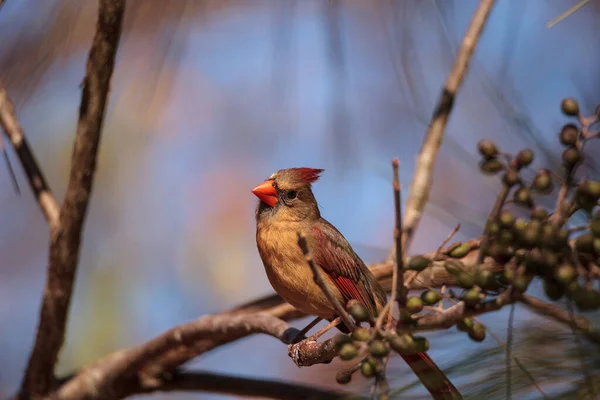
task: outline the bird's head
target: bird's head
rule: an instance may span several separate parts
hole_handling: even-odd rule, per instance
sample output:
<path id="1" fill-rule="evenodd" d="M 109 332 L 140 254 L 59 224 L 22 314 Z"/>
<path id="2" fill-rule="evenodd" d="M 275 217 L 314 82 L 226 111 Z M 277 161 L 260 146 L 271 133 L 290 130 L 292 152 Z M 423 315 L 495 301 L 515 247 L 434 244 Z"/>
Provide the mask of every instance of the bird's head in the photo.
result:
<path id="1" fill-rule="evenodd" d="M 274 217 L 279 220 L 300 221 L 308 219 L 315 219 L 320 217 L 318 206 L 310 185 L 318 179 L 322 169 L 304 168 L 290 168 L 280 170 L 271 175 L 268 179 L 253 189 L 252 192 L 260 199 L 257 211 L 257 219 Z"/>

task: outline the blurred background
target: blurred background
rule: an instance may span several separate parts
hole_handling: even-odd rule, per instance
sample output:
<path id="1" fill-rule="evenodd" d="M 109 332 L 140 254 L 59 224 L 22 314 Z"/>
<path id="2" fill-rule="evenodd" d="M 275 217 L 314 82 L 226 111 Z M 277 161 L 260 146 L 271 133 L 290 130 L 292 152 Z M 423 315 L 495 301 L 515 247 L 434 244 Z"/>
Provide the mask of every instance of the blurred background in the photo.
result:
<path id="1" fill-rule="evenodd" d="M 129 0 L 102 140 L 94 192 L 88 216 L 65 348 L 61 354 L 59 371 L 66 374 L 116 349 L 142 343 L 172 326 L 272 292 L 255 246 L 253 187 L 276 170 L 297 165 L 327 169 L 314 188 L 325 218 L 337 226 L 367 263 L 384 259 L 392 242 L 393 210 L 390 160 L 400 157 L 403 195 L 406 200 L 415 161 L 431 112 L 477 1 L 357 0 L 183 0 L 159 1 Z M 482 138 L 493 138 L 503 150 L 536 149 L 534 168 L 545 167 L 560 171 L 560 146 L 555 138 L 565 120 L 558 107 L 563 97 L 574 96 L 588 115 L 600 101 L 600 36 L 598 28 L 600 2 L 594 1 L 549 30 L 545 24 L 572 6 L 575 0 L 498 1 L 476 52 L 466 81 L 459 93 L 436 168 L 434 192 L 410 253 L 434 250 L 459 221 L 463 225 L 455 240 L 479 236 L 499 187 L 498 178 L 480 175 L 475 143 Z M 18 116 L 56 197 L 61 201 L 66 185 L 80 98 L 80 86 L 97 15 L 96 0 L 6 1 L 0 12 L 0 77 L 16 106 Z M 11 148 L 10 152 L 23 193 L 16 197 L 5 165 L 0 170 L 0 398 L 16 391 L 32 345 L 45 278 L 48 238 L 47 226 Z M 599 350 L 576 340 L 569 329 L 517 307 L 514 332 L 515 353 L 547 393 L 563 398 L 577 398 L 585 388 L 580 351 L 589 355 L 584 370 L 597 377 L 600 366 Z M 251 377 L 282 379 L 338 388 L 334 378 L 340 362 L 298 370 L 288 357 L 286 346 L 271 338 L 254 336 L 220 348 L 190 363 L 190 367 Z M 453 330 L 427 335 L 432 343 L 430 354 L 468 398 L 504 399 L 504 353 L 492 337 L 480 344 Z M 394 393 L 408 399 L 429 398 L 397 356 L 390 362 L 389 377 Z M 515 399 L 541 398 L 521 370 L 513 368 Z M 507 311 L 485 316 L 482 320 L 505 341 Z M 369 383 L 357 374 L 347 389 L 368 395 Z M 198 394 L 157 394 L 138 398 L 197 398 Z M 589 143 L 587 154 L 598 154 L 599 143 Z M 589 163 L 587 172 L 597 174 L 596 166 Z M 201 398 L 228 398 L 204 393 Z"/>

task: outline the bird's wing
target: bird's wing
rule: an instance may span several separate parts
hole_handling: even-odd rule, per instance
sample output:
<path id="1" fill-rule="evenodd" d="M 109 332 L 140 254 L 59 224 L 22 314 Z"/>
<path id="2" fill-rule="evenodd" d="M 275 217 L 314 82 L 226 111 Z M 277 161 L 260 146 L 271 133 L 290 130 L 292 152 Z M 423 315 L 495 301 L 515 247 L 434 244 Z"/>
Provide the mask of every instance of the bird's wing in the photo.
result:
<path id="1" fill-rule="evenodd" d="M 314 242 L 312 249 L 315 261 L 330 277 L 345 298 L 346 302 L 352 299 L 358 300 L 369 312 L 373 316 L 377 315 L 376 295 L 381 305 L 386 303 L 386 294 L 376 281 L 372 274 L 344 237 L 335 227 L 322 218 L 321 223 L 314 225 L 312 229 Z"/>

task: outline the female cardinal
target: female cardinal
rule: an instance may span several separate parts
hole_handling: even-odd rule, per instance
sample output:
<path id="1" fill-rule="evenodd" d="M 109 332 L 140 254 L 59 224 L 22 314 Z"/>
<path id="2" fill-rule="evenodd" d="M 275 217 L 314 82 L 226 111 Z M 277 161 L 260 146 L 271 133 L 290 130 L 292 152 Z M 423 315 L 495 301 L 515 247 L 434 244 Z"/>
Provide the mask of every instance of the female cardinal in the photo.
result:
<path id="1" fill-rule="evenodd" d="M 312 272 L 298 244 L 297 232 L 303 232 L 312 251 L 315 263 L 322 269 L 330 290 L 343 306 L 351 299 L 359 301 L 374 318 L 378 315 L 386 304 L 387 295 L 373 275 L 340 232 L 320 215 L 319 209 L 310 185 L 318 179 L 322 169 L 304 168 L 291 168 L 277 171 L 252 191 L 260 200 L 256 210 L 257 229 L 256 234 L 257 246 L 269 280 L 276 292 L 292 305 L 304 313 L 317 316 L 331 321 L 336 317 L 334 308 L 313 278 Z M 461 398 L 457 390 L 426 353 L 402 356 L 407 363 L 435 398 Z"/>

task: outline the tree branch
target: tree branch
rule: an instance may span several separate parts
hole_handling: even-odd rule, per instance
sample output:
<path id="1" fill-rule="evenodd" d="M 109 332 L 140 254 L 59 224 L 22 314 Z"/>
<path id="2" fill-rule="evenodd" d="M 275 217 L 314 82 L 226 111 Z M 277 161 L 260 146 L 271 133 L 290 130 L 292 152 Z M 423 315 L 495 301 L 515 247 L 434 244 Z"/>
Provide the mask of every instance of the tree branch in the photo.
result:
<path id="1" fill-rule="evenodd" d="M 14 106 L 1 82 L 0 83 L 0 125 L 14 148 L 24 169 L 35 197 L 47 221 L 51 228 L 57 225 L 60 211 L 59 206 L 56 200 L 47 184 L 46 180 L 26 139 L 21 126 L 15 114 Z"/>
<path id="2" fill-rule="evenodd" d="M 198 340 L 209 338 L 216 342 L 225 342 L 256 333 L 263 333 L 274 337 L 286 344 L 290 344 L 299 331 L 277 317 L 264 313 L 242 315 L 220 314 L 203 317 L 191 322 L 174 327 L 142 345 L 114 353 L 83 369 L 57 390 L 55 399 L 93 399 L 116 398 L 146 391 L 161 385 L 167 372 L 157 360 L 170 350 L 183 346 L 192 348 Z M 132 381 L 140 382 L 137 387 L 132 387 Z M 133 392 L 126 391 L 134 388 Z"/>
<path id="3" fill-rule="evenodd" d="M 20 397 L 44 395 L 52 388 L 54 379 L 53 373 L 59 352 L 63 344 L 67 319 L 79 255 L 82 230 L 91 193 L 102 126 L 108 96 L 110 79 L 112 75 L 120 36 L 125 5 L 125 0 L 100 0 L 97 26 L 87 63 L 78 123 L 72 159 L 70 177 L 65 197 L 60 212 L 57 224 L 51 225 L 48 275 L 43 297 L 35 344 L 21 386 Z"/>
<path id="4" fill-rule="evenodd" d="M 538 314 L 552 318 L 559 322 L 563 323 L 581 332 L 590 340 L 600 344 L 600 333 L 589 320 L 581 316 L 571 317 L 568 312 L 555 305 L 546 302 L 533 296 L 523 294 L 518 297 L 519 301 L 529 307 L 530 309 Z"/>
<path id="5" fill-rule="evenodd" d="M 303 400 L 309 398 L 344 399 L 350 397 L 340 392 L 317 388 L 300 384 L 278 381 L 253 379 L 206 372 L 183 372 L 174 374 L 172 378 L 166 380 L 159 386 L 143 393 L 158 392 L 187 391 L 200 392 L 209 392 L 227 394 L 239 396 L 269 398 L 289 400 Z"/>
<path id="6" fill-rule="evenodd" d="M 405 212 L 403 230 L 402 247 L 406 252 L 419 223 L 428 200 L 430 191 L 433 181 L 433 171 L 436 158 L 440 148 L 448 119 L 452 110 L 454 99 L 462 82 L 468 68 L 471 58 L 495 1 L 491 0 L 481 0 L 462 41 L 456 60 L 440 96 L 418 157 L 414 176 L 411 186 Z"/>

